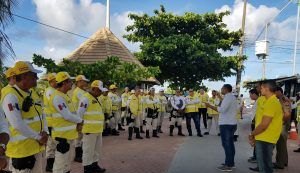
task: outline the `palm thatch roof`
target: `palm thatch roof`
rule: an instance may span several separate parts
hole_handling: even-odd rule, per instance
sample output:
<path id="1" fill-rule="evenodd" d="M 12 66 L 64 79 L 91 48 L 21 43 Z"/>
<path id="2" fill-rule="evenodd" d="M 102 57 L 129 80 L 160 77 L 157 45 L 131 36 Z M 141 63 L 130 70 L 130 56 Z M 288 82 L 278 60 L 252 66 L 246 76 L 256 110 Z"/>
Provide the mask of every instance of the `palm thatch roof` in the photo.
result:
<path id="1" fill-rule="evenodd" d="M 94 63 L 98 61 L 104 61 L 109 56 L 116 56 L 120 58 L 120 61 L 132 63 L 136 64 L 142 67 L 144 67 L 143 66 L 139 60 L 133 56 L 133 55 L 121 41 L 107 28 L 102 28 L 92 35 L 92 37 L 79 46 L 76 50 L 66 57 L 66 59 L 68 59 L 72 61 L 78 61 L 84 64 L 89 64 Z"/>

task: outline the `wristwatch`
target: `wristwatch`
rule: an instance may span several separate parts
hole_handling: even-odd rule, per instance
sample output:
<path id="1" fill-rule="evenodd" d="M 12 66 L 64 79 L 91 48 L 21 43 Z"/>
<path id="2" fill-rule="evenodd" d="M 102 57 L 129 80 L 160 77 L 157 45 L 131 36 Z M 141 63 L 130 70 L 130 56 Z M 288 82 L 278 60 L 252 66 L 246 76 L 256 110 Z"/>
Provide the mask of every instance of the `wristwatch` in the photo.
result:
<path id="1" fill-rule="evenodd" d="M 2 147 L 5 152 L 6 150 L 6 145 L 2 143 L 1 145 L 0 143 L 0 147 Z"/>

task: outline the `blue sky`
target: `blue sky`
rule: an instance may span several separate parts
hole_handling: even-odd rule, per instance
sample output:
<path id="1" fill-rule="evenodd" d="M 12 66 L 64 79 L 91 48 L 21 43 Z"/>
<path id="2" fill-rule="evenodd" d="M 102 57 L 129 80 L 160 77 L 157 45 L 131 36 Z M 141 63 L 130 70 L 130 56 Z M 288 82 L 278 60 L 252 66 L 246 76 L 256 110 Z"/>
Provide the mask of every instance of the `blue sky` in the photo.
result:
<path id="1" fill-rule="evenodd" d="M 85 36 L 89 36 L 105 25 L 105 8 L 106 0 L 24 0 L 19 2 L 18 6 L 15 9 L 13 13 L 26 17 L 77 33 Z M 111 0 L 111 29 L 125 44 L 132 51 L 138 51 L 138 45 L 129 43 L 121 37 L 126 33 L 124 29 L 131 21 L 127 18 L 128 12 L 143 13 L 152 13 L 154 9 L 158 9 L 162 3 L 168 11 L 178 14 L 182 14 L 186 12 L 205 13 L 228 9 L 232 11 L 231 15 L 227 17 L 224 21 L 232 31 L 240 28 L 242 15 L 241 11 L 242 7 L 242 0 L 142 0 Z M 33 53 L 41 54 L 48 58 L 53 58 L 57 61 L 70 53 L 82 43 L 85 39 L 77 37 L 51 29 L 45 27 L 16 17 L 15 21 L 6 28 L 6 32 L 10 38 L 14 48 L 18 60 L 30 60 Z M 274 78 L 280 76 L 287 76 L 292 74 L 292 60 L 294 44 L 297 7 L 296 3 L 291 3 L 276 19 L 271 25 L 269 30 L 270 50 L 270 54 L 267 66 L 267 78 Z M 243 80 L 251 80 L 261 78 L 262 72 L 262 64 L 259 62 L 254 54 L 254 44 L 256 36 L 261 30 L 265 22 L 269 20 L 278 13 L 281 7 L 289 1 L 287 0 L 248 0 L 246 27 L 246 46 L 245 53 L 249 58 L 245 63 L 246 69 L 243 75 Z M 219 88 L 223 82 L 204 82 L 211 88 Z M 300 46 L 298 46 L 299 51 L 297 59 L 297 72 L 300 73 Z M 13 64 L 15 60 L 6 60 L 5 65 L 9 66 Z M 235 78 L 226 78 L 226 82 L 234 84 Z M 237 49 L 231 52 L 226 52 L 227 55 L 236 55 Z"/>

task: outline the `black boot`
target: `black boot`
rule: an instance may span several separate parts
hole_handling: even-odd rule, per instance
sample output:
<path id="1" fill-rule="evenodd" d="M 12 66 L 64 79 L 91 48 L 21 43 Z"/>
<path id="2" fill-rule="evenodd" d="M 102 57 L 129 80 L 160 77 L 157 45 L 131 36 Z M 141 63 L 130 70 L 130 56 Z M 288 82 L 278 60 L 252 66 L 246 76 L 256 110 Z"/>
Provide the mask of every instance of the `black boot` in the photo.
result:
<path id="1" fill-rule="evenodd" d="M 115 136 L 119 136 L 119 134 L 117 130 L 116 129 L 112 129 L 111 134 L 111 135 Z"/>
<path id="2" fill-rule="evenodd" d="M 54 162 L 54 158 L 48 158 L 47 161 L 46 168 L 46 172 L 52 172 Z"/>
<path id="3" fill-rule="evenodd" d="M 125 131 L 125 130 L 120 123 L 119 125 L 118 123 L 118 130 L 121 131 Z"/>
<path id="4" fill-rule="evenodd" d="M 129 133 L 128 140 L 132 140 L 133 128 L 134 127 L 129 127 L 128 130 Z"/>
<path id="5" fill-rule="evenodd" d="M 94 173 L 93 169 L 93 165 L 86 165 L 88 166 L 84 166 L 84 173 Z"/>
<path id="6" fill-rule="evenodd" d="M 140 136 L 140 129 L 138 128 L 136 128 L 136 138 L 138 139 L 142 139 L 144 138 Z"/>
<path id="7" fill-rule="evenodd" d="M 170 132 L 169 136 L 173 136 L 174 125 L 170 125 Z"/>
<path id="8" fill-rule="evenodd" d="M 140 126 L 140 133 L 145 133 L 144 129 L 143 131 L 143 126 Z"/>
<path id="9" fill-rule="evenodd" d="M 76 147 L 75 150 L 75 156 L 74 161 L 77 162 L 82 163 L 82 156 L 83 150 L 82 152 L 82 147 Z"/>
<path id="10" fill-rule="evenodd" d="M 162 129 L 161 131 L 161 126 L 158 126 L 158 133 L 163 133 Z"/>
<path id="11" fill-rule="evenodd" d="M 146 130 L 146 138 L 150 139 L 150 131 L 148 130 Z"/>
<path id="12" fill-rule="evenodd" d="M 101 168 L 98 164 L 99 163 L 95 162 L 92 164 L 92 167 L 94 172 L 92 173 L 103 173 L 107 170 L 105 168 Z"/>
<path id="13" fill-rule="evenodd" d="M 157 135 L 157 130 L 153 130 L 153 135 L 151 136 L 158 138 L 159 138 L 158 133 Z"/>
<path id="14" fill-rule="evenodd" d="M 125 117 L 122 117 L 121 120 L 121 125 L 124 126 L 125 125 L 124 121 L 125 123 Z"/>
<path id="15" fill-rule="evenodd" d="M 182 132 L 182 126 L 178 126 L 178 135 L 181 136 L 185 136 Z"/>

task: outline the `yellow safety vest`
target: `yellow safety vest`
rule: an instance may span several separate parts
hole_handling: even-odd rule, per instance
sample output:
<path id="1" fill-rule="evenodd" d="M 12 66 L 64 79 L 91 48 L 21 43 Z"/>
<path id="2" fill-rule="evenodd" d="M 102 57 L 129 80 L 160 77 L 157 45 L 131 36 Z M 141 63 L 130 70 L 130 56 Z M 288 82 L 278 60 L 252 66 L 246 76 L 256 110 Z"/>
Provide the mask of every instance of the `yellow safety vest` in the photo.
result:
<path id="1" fill-rule="evenodd" d="M 37 140 L 23 136 L 19 131 L 10 125 L 9 124 L 10 136 L 10 141 L 9 141 L 7 146 L 6 155 L 11 158 L 22 158 L 30 156 L 38 153 L 44 150 L 45 148 L 46 147 L 40 145 Z M 1 103 L 5 97 L 9 94 L 12 94 L 16 96 L 18 100 L 18 105 L 7 105 L 9 106 L 13 109 L 20 109 L 21 111 L 21 115 L 24 122 L 25 123 L 27 124 L 29 128 L 38 133 L 40 133 L 43 129 L 44 123 L 42 117 L 42 107 L 37 105 L 33 106 L 31 106 L 28 112 L 25 112 L 21 110 L 22 105 L 23 102 L 26 97 L 30 94 L 21 90 L 17 90 L 23 95 L 21 97 L 14 88 L 10 87 L 9 87 L 2 92 Z M 35 104 L 37 100 L 41 100 L 35 96 L 37 96 L 37 94 L 32 94 L 32 98 Z"/>
<path id="2" fill-rule="evenodd" d="M 76 87 L 73 92 L 72 95 L 72 102 L 76 109 L 74 110 L 77 110 L 79 105 L 80 98 L 78 98 L 78 95 L 81 94 L 82 95 L 86 93 L 87 92 L 83 90 L 78 87 Z"/>
<path id="3" fill-rule="evenodd" d="M 65 94 L 57 90 L 55 90 L 55 92 L 51 95 L 49 103 L 50 107 L 50 111 L 52 112 L 52 118 L 53 122 L 52 127 L 53 127 L 52 132 L 52 138 L 55 139 L 55 137 L 63 138 L 65 139 L 72 140 L 78 138 L 78 133 L 76 129 L 77 125 L 77 124 L 64 119 L 62 115 L 57 111 L 53 104 L 53 100 L 55 96 L 60 96 L 66 100 L 64 101 L 68 104 L 66 105 L 61 105 L 64 109 L 68 109 L 71 111 L 69 112 L 75 113 L 75 108 L 69 97 Z"/>
<path id="4" fill-rule="evenodd" d="M 50 87 L 46 88 L 46 89 L 43 96 L 44 107 L 43 111 L 46 117 L 48 127 L 52 127 L 53 122 L 52 115 L 53 111 L 52 113 L 50 107 L 49 103 L 49 100 L 51 100 L 47 98 L 46 93 L 50 90 L 52 90 L 52 94 L 53 92 L 54 94 L 55 90 L 53 87 Z"/>
<path id="5" fill-rule="evenodd" d="M 130 93 L 123 93 L 121 97 L 122 97 L 122 107 L 127 107 L 127 103 L 129 96 L 130 98 Z M 123 100 L 123 98 L 124 98 L 124 99 Z"/>
<path id="6" fill-rule="evenodd" d="M 142 112 L 142 104 L 140 95 L 138 98 L 136 95 L 132 95 L 130 101 L 130 105 L 129 103 L 130 110 L 134 116 L 139 116 Z"/>
<path id="7" fill-rule="evenodd" d="M 97 98 L 96 98 L 89 93 L 88 92 L 84 94 L 84 98 L 85 96 L 87 98 L 89 102 L 86 111 L 83 116 L 84 122 L 82 133 L 101 133 L 103 132 L 104 116 L 101 105 Z"/>
<path id="8" fill-rule="evenodd" d="M 113 113 L 112 112 L 112 102 L 110 98 L 110 97 L 102 95 L 99 97 L 98 97 L 102 105 L 103 112 L 109 114 Z"/>
<path id="9" fill-rule="evenodd" d="M 186 113 L 198 112 L 198 103 L 196 104 L 186 104 L 186 110 L 185 108 Z M 186 97 L 191 100 L 191 101 L 197 99 L 197 96 L 194 95 L 193 97 L 189 96 Z"/>
<path id="10" fill-rule="evenodd" d="M 6 90 L 12 87 L 9 83 L 8 85 L 7 85 L 1 89 L 1 93 L 0 97 L 1 97 L 5 94 L 4 93 L 8 92 Z"/>
<path id="11" fill-rule="evenodd" d="M 112 103 L 112 111 L 118 111 L 120 107 L 120 105 L 118 104 L 114 104 Z M 119 99 L 119 96 L 117 94 L 110 92 L 109 95 L 109 97 L 113 97 L 115 99 Z M 112 99 L 110 100 L 112 101 Z"/>
<path id="12" fill-rule="evenodd" d="M 199 92 L 199 95 L 198 95 L 200 103 L 199 102 L 198 108 L 207 108 L 205 104 L 205 102 L 208 102 L 209 97 L 205 92 L 202 96 Z"/>
<path id="13" fill-rule="evenodd" d="M 152 103 L 147 103 L 147 108 L 154 109 L 156 108 L 156 104 Z M 152 101 L 155 99 L 155 96 L 152 96 L 148 95 L 147 97 L 147 101 L 148 99 Z"/>
<path id="14" fill-rule="evenodd" d="M 157 109 L 158 107 L 158 112 L 166 112 L 166 104 L 162 103 L 165 102 L 167 102 L 167 100 L 165 96 L 161 96 L 159 95 L 158 94 L 157 99 L 161 101 L 160 102 L 156 104 Z"/>
<path id="15" fill-rule="evenodd" d="M 208 99 L 208 101 L 211 105 L 215 106 L 219 106 L 216 104 L 216 101 L 218 101 L 218 98 L 214 98 L 212 97 Z M 220 114 L 216 111 L 210 108 L 208 108 L 208 114 L 211 115 L 217 115 Z"/>

